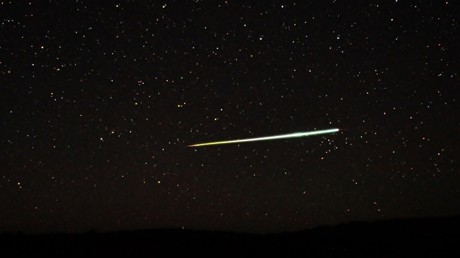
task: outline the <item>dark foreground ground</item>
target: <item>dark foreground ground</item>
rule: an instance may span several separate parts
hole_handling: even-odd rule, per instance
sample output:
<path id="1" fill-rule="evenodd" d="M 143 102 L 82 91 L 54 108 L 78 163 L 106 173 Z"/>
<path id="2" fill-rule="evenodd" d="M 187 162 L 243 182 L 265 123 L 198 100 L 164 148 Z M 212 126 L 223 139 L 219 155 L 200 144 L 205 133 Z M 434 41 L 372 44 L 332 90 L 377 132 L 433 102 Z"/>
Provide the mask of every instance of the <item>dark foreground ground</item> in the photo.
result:
<path id="1" fill-rule="evenodd" d="M 235 257 L 273 256 L 290 257 L 294 256 L 309 257 L 328 257 L 332 256 L 365 257 L 460 257 L 460 216 L 458 217 L 423 219 L 396 220 L 370 223 L 353 223 L 330 227 L 323 227 L 306 231 L 280 234 L 258 235 L 218 232 L 208 232 L 181 230 L 148 230 L 124 232 L 73 234 L 34 235 L 12 234 L 0 234 L 0 257 L 129 257 L 194 256 Z"/>

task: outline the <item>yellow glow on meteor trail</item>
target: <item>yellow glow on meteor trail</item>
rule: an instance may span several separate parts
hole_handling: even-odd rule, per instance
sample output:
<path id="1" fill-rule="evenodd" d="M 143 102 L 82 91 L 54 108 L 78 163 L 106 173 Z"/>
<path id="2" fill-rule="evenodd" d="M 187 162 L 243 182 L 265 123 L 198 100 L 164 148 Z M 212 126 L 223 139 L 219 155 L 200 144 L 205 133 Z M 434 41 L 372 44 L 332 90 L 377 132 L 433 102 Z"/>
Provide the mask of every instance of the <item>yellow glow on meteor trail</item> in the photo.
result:
<path id="1" fill-rule="evenodd" d="M 224 141 L 220 141 L 204 143 L 189 145 L 186 147 L 198 147 L 215 145 L 232 144 L 236 143 L 253 142 L 257 141 L 274 140 L 281 139 L 294 138 L 311 136 L 325 134 L 329 134 L 338 132 L 340 130 L 337 128 L 332 128 L 334 129 L 320 130 L 304 132 L 300 132 L 287 134 L 270 136 L 253 138 L 243 139 L 230 140 Z"/>

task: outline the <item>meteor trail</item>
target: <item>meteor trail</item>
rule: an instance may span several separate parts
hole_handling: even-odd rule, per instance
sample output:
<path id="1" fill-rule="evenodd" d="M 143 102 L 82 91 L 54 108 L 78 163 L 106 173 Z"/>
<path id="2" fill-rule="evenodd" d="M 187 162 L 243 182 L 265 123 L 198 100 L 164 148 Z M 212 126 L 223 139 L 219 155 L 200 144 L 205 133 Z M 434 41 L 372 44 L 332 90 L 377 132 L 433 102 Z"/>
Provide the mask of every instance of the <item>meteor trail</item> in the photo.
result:
<path id="1" fill-rule="evenodd" d="M 331 129 L 321 130 L 302 132 L 293 133 L 278 135 L 261 137 L 253 138 L 241 139 L 231 140 L 201 143 L 189 145 L 186 147 L 198 147 L 214 145 L 232 144 L 236 143 L 253 142 L 258 141 L 273 140 L 291 138 L 305 137 L 309 136 L 325 134 L 329 134 L 338 132 L 339 130 L 338 128 L 335 128 Z"/>

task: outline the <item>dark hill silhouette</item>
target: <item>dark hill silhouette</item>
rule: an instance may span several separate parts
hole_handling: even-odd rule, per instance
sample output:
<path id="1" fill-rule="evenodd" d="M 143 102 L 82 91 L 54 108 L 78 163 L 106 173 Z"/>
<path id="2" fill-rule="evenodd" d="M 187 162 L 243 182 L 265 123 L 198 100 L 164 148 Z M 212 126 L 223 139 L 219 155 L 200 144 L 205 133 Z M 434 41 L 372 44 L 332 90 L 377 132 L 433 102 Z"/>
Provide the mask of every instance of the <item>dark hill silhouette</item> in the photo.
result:
<path id="1" fill-rule="evenodd" d="M 159 255 L 176 256 L 183 256 L 246 257 L 273 255 L 285 257 L 299 256 L 306 257 L 344 256 L 357 257 L 460 257 L 460 215 L 459 217 L 391 220 L 369 223 L 352 223 L 329 227 L 322 227 L 304 231 L 265 235 L 237 233 L 166 229 L 154 230 L 125 231 L 105 233 L 61 234 L 28 235 L 3 233 L 0 237 L 0 257 L 155 257 Z"/>

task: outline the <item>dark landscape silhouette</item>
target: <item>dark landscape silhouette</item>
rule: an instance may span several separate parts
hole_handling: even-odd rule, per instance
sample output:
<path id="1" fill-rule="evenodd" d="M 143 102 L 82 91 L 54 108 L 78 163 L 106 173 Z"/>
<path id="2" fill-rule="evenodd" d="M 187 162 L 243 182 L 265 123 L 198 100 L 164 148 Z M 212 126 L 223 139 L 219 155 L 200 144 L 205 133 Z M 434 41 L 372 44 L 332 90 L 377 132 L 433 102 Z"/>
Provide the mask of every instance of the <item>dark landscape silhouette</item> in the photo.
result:
<path id="1" fill-rule="evenodd" d="M 19 233 L 3 233 L 0 237 L 0 257 L 22 257 L 26 256 L 43 257 L 155 257 L 159 255 L 172 256 L 189 256 L 193 255 L 221 257 L 249 257 L 271 255 L 289 257 L 295 256 L 310 257 L 341 256 L 382 257 L 460 257 L 460 216 L 455 217 L 389 220 L 376 222 L 362 222 L 343 224 L 335 226 L 325 226 L 303 231 L 272 234 L 253 234 L 172 229 L 162 229 L 110 232 L 100 233 L 92 232 L 77 234 L 45 234 L 31 235 Z"/>

